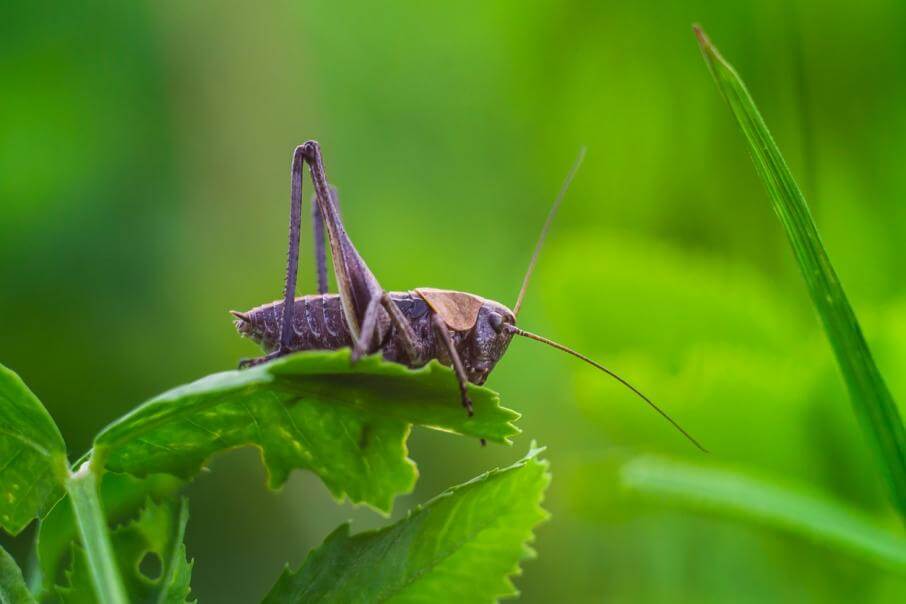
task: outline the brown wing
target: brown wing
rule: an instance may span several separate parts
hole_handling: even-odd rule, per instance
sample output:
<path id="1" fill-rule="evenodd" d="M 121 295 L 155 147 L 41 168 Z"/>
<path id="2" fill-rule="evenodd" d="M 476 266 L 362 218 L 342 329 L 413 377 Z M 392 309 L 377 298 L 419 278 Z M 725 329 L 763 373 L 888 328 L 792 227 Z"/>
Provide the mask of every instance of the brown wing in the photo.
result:
<path id="1" fill-rule="evenodd" d="M 415 292 L 422 297 L 434 312 L 439 315 L 446 325 L 455 331 L 468 331 L 475 325 L 480 310 L 484 302 L 483 298 L 467 293 L 429 288 L 416 288 Z"/>

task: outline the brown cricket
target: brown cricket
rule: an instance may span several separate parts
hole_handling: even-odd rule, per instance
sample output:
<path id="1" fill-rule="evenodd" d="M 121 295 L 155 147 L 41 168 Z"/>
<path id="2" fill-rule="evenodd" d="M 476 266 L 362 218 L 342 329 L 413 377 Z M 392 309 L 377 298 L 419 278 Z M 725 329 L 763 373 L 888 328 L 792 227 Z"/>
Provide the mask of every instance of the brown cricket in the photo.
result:
<path id="1" fill-rule="evenodd" d="M 341 218 L 336 190 L 329 185 L 319 144 L 309 140 L 294 150 L 291 169 L 291 198 L 288 257 L 283 299 L 242 312 L 232 311 L 238 332 L 261 345 L 266 355 L 242 361 L 240 367 L 255 365 L 292 352 L 307 350 L 331 350 L 351 346 L 353 363 L 362 356 L 380 351 L 385 359 L 413 368 L 421 367 L 433 359 L 453 368 L 458 383 L 462 404 L 471 417 L 473 411 L 467 388 L 468 383 L 483 384 L 516 335 L 539 341 L 576 357 L 606 373 L 634 392 L 668 421 L 699 449 L 705 450 L 693 437 L 641 392 L 614 372 L 570 348 L 516 326 L 516 320 L 542 245 L 553 218 L 584 156 L 582 150 L 564 182 L 548 216 L 534 250 L 514 308 L 470 293 L 432 288 L 416 288 L 407 292 L 388 292 L 383 289 L 349 238 Z M 307 162 L 315 190 L 312 209 L 319 294 L 295 297 L 300 244 L 303 168 Z M 325 224 L 339 293 L 328 293 L 324 236 Z"/>

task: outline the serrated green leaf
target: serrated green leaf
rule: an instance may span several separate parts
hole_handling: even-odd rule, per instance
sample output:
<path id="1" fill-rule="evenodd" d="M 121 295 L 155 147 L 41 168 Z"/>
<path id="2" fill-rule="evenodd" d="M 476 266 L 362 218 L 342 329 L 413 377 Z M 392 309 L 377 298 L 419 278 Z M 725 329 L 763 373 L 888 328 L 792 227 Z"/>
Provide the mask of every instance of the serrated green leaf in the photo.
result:
<path id="1" fill-rule="evenodd" d="M 34 598 L 28 589 L 23 577 L 21 570 L 15 560 L 0 546 L 0 604 L 26 604 L 35 602 Z"/>
<path id="2" fill-rule="evenodd" d="M 41 403 L 16 374 L 0 364 L 0 526 L 15 536 L 34 519 L 46 513 L 63 492 L 62 484 L 67 472 L 66 447 L 59 430 Z"/>
<path id="3" fill-rule="evenodd" d="M 109 526 L 125 523 L 136 517 L 149 500 L 161 502 L 171 499 L 184 485 L 184 481 L 168 475 L 153 475 L 140 479 L 128 475 L 106 472 L 101 479 L 100 498 Z M 63 567 L 71 562 L 71 549 L 79 538 L 71 502 L 68 496 L 60 500 L 40 522 L 37 538 L 37 549 L 41 578 L 30 582 L 42 584 L 41 595 L 52 592 L 56 583 L 63 580 Z"/>
<path id="4" fill-rule="evenodd" d="M 500 406 L 498 394 L 485 388 L 470 387 L 476 415 L 468 417 L 461 407 L 453 373 L 434 362 L 417 371 L 370 356 L 351 366 L 347 349 L 339 351 L 298 353 L 251 369 L 219 373 L 162 394 L 106 428 L 95 440 L 95 451 L 109 469 L 141 476 L 151 472 L 164 472 L 187 478 L 197 473 L 206 459 L 216 452 L 247 445 L 260 447 L 271 487 L 280 487 L 292 469 L 308 469 L 319 475 L 335 497 L 368 504 L 388 512 L 396 495 L 411 490 L 417 475 L 412 461 L 406 457 L 406 439 L 412 424 L 503 442 L 519 431 L 511 424 L 519 415 Z"/>
<path id="5" fill-rule="evenodd" d="M 188 598 L 191 590 L 191 573 L 194 566 L 194 560 L 189 561 L 188 559 L 185 545 L 181 543 L 174 553 L 174 557 L 172 561 L 172 571 L 165 584 L 165 590 L 160 593 L 158 603 L 175 604 L 183 604 L 189 602 Z"/>
<path id="6" fill-rule="evenodd" d="M 54 591 L 55 601 L 65 604 L 96 604 L 98 599 L 91 581 L 89 564 L 84 551 L 78 544 L 72 542 L 70 546 L 71 564 L 65 574 L 67 586 L 57 586 Z"/>
<path id="7" fill-rule="evenodd" d="M 172 500 L 160 503 L 149 500 L 137 518 L 114 529 L 110 534 L 117 564 L 131 603 L 185 604 L 189 595 L 192 563 L 187 560 L 183 541 L 188 515 L 188 501 L 184 498 L 178 501 Z M 68 585 L 57 587 L 56 592 L 65 604 L 78 604 L 95 600 L 92 582 L 84 550 L 80 545 L 73 544 L 71 568 L 67 571 Z M 156 556 L 159 563 L 159 575 L 149 577 L 140 567 L 145 556 Z"/>
<path id="8" fill-rule="evenodd" d="M 896 405 L 872 357 L 856 317 L 826 252 L 805 199 L 746 87 L 734 69 L 721 55 L 701 29 L 696 26 L 695 31 L 708 66 L 744 135 L 757 172 L 768 190 L 774 209 L 785 229 L 815 307 L 821 319 L 848 388 L 854 411 L 875 453 L 880 468 L 891 490 L 891 497 L 902 517 L 906 519 L 906 433 Z"/>
<path id="9" fill-rule="evenodd" d="M 322 546 L 310 553 L 297 572 L 285 571 L 264 601 L 268 604 L 311 602 L 495 602 L 498 598 L 518 594 L 509 577 L 519 573 L 519 561 L 534 555 L 528 544 L 533 538 L 533 528 L 548 516 L 540 504 L 550 479 L 547 462 L 537 458 L 543 449 L 533 448 L 526 457 L 508 468 L 492 471 L 447 491 L 426 504 L 410 512 L 406 518 L 387 528 L 350 537 L 348 524 L 340 527 L 330 535 Z"/>

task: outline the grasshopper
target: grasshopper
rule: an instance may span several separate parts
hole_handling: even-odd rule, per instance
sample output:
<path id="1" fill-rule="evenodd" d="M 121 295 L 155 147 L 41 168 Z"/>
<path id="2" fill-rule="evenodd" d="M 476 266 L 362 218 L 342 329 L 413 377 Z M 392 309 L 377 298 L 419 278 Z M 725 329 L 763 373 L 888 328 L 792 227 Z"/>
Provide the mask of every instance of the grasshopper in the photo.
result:
<path id="1" fill-rule="evenodd" d="M 262 346 L 266 355 L 241 361 L 240 368 L 259 364 L 295 351 L 352 348 L 353 363 L 364 355 L 380 351 L 385 359 L 413 368 L 421 367 L 433 359 L 452 368 L 457 380 L 462 404 L 469 416 L 474 414 L 467 384 L 483 384 L 516 335 L 541 342 L 580 359 L 611 376 L 641 398 L 668 421 L 699 449 L 705 450 L 695 439 L 645 395 L 617 374 L 584 355 L 552 340 L 517 327 L 516 320 L 541 248 L 554 216 L 584 156 L 584 148 L 569 173 L 550 211 L 534 250 L 514 308 L 470 293 L 432 288 L 418 288 L 405 292 L 388 292 L 383 289 L 353 244 L 343 225 L 336 190 L 329 185 L 319 144 L 312 140 L 295 148 L 291 165 L 291 196 L 288 255 L 283 299 L 242 312 L 232 311 L 238 332 Z M 312 216 L 318 279 L 318 295 L 295 297 L 300 245 L 303 170 L 306 163 L 315 189 L 312 201 Z M 339 293 L 328 293 L 324 234 L 325 226 Z"/>

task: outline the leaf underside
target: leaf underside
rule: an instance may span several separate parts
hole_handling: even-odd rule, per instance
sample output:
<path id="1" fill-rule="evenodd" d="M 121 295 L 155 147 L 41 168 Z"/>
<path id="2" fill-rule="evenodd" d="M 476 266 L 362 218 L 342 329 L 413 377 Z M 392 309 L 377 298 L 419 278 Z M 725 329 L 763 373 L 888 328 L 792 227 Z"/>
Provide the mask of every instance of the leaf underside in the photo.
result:
<path id="1" fill-rule="evenodd" d="M 854 411 L 876 454 L 881 471 L 890 486 L 892 498 L 902 517 L 906 518 L 906 433 L 896 405 L 871 355 L 857 319 L 825 250 L 805 199 L 745 85 L 734 69 L 721 55 L 701 29 L 696 26 L 695 31 L 708 66 L 745 137 L 756 171 L 768 190 L 775 211 L 784 227 L 815 307 L 821 319 L 849 391 Z"/>
<path id="2" fill-rule="evenodd" d="M 335 497 L 368 504 L 382 511 L 389 511 L 396 495 L 410 491 L 417 475 L 413 462 L 407 458 L 406 440 L 412 424 L 506 443 L 518 431 L 512 423 L 519 415 L 500 406 L 498 394 L 485 388 L 470 387 L 475 413 L 470 419 L 461 406 L 453 372 L 435 362 L 417 371 L 370 356 L 351 366 L 348 350 L 298 353 L 251 369 L 219 373 L 162 394 L 106 428 L 95 440 L 95 450 L 109 470 L 142 476 L 152 472 L 163 472 L 186 478 L 194 476 L 210 456 L 219 451 L 250 445 L 259 447 L 272 489 L 281 486 L 293 469 L 307 469 L 317 474 Z"/>
<path id="3" fill-rule="evenodd" d="M 57 427 L 41 403 L 14 372 L 0 365 L 0 527 L 15 536 L 34 519 L 43 515 L 63 493 L 61 481 L 67 468 L 65 443 Z"/>
<path id="4" fill-rule="evenodd" d="M 540 504 L 550 479 L 547 462 L 537 458 L 543 449 L 533 448 L 525 458 L 505 469 L 492 471 L 451 489 L 411 512 L 402 520 L 384 529 L 350 536 L 348 523 L 333 532 L 319 548 L 311 552 L 298 570 L 284 572 L 264 601 L 268 604 L 311 602 L 493 602 L 499 598 L 518 594 L 509 577 L 520 573 L 519 562 L 535 555 L 528 544 L 533 538 L 533 528 L 548 517 Z"/>

